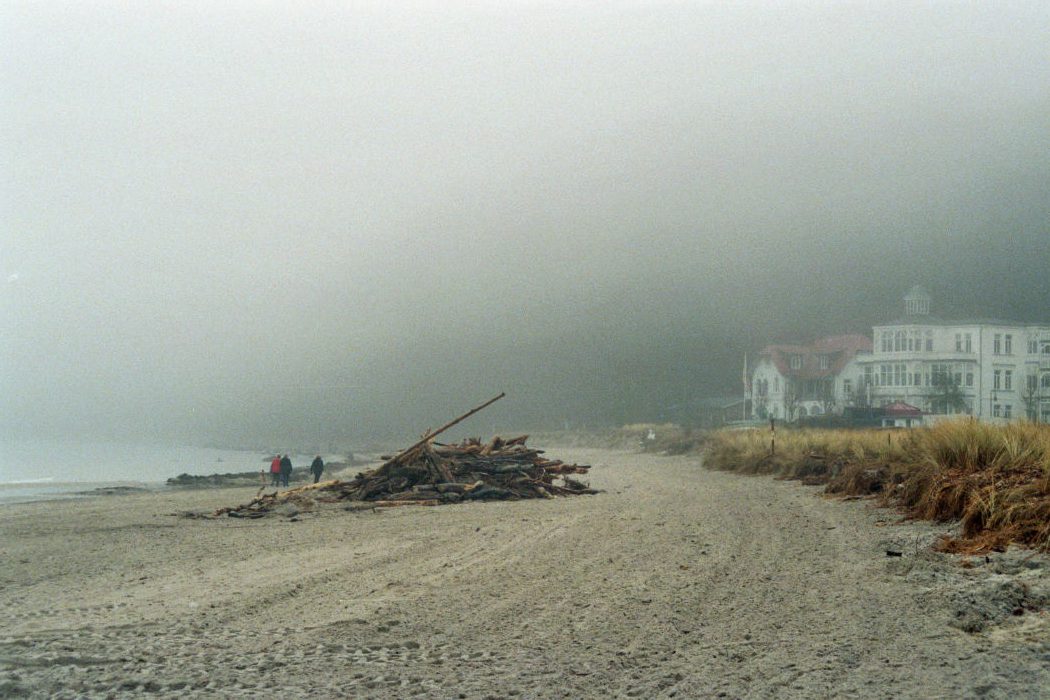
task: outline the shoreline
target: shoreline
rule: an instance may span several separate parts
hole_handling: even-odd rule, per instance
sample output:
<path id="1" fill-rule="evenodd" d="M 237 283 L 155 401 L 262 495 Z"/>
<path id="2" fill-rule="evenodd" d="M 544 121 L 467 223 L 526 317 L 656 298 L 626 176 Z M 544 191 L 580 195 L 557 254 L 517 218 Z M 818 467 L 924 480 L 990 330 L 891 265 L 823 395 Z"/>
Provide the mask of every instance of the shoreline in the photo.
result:
<path id="1" fill-rule="evenodd" d="M 0 483 L 0 508 L 18 504 L 31 503 L 70 501 L 93 497 L 120 495 L 142 491 L 155 491 L 164 487 L 163 482 L 152 482 L 118 480 L 114 481 L 81 481 Z"/>

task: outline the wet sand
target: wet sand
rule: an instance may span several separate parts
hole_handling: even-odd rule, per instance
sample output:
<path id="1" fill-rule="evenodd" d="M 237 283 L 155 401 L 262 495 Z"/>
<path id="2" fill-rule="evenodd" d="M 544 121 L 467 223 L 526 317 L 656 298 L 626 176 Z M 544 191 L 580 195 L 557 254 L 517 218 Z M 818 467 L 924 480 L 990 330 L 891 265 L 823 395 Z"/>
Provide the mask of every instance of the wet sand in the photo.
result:
<path id="1" fill-rule="evenodd" d="M 160 697 L 693 698 L 719 697 L 1034 698 L 1050 695 L 1050 628 L 1047 613 L 1034 611 L 1048 602 L 1047 559 L 1017 552 L 972 560 L 972 569 L 927 547 L 945 527 L 897 523 L 897 515 L 862 502 L 828 501 L 800 484 L 702 470 L 696 457 L 664 457 L 595 450 L 556 450 L 553 456 L 594 465 L 588 480 L 606 493 L 590 497 L 380 510 L 331 510 L 251 521 L 179 519 L 171 512 L 246 503 L 257 488 L 179 491 L 7 506 L 0 510 L 0 697 Z"/>

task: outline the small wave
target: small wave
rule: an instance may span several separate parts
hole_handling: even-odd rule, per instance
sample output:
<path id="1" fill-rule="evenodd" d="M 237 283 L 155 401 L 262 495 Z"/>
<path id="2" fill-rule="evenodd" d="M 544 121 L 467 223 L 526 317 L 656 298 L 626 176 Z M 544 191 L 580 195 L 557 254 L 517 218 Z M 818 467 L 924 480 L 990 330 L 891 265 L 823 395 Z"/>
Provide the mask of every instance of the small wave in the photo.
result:
<path id="1" fill-rule="evenodd" d="M 54 477 L 45 477 L 47 478 L 28 479 L 5 481 L 0 481 L 0 486 L 12 486 L 29 485 L 53 483 L 55 481 Z"/>

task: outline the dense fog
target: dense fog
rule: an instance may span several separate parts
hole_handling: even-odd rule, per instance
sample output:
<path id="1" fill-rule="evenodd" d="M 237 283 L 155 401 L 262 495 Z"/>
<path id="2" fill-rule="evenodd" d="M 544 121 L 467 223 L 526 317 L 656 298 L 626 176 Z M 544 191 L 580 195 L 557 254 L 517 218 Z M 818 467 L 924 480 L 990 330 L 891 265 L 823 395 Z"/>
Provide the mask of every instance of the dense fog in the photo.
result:
<path id="1" fill-rule="evenodd" d="M 509 395 L 465 427 L 469 433 L 680 418 L 695 398 L 740 393 L 743 355 L 773 341 L 860 330 L 898 315 L 901 297 L 913 283 L 931 290 L 936 314 L 1050 321 L 1050 7 L 1045 3 L 687 3 L 330 3 L 145 4 L 7 3 L 0 11 L 0 431 L 7 436 L 171 439 L 244 445 L 288 438 L 346 441 L 416 434 L 503 390 Z"/>

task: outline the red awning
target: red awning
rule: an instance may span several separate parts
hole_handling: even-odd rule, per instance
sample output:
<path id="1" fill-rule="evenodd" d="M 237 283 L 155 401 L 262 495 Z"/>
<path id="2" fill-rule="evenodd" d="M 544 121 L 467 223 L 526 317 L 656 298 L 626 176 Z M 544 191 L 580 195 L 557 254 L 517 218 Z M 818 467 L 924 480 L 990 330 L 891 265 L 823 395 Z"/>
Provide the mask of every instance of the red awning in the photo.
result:
<path id="1" fill-rule="evenodd" d="M 900 416 L 921 416 L 923 412 L 919 408 L 903 402 L 898 401 L 887 405 L 883 407 L 885 415 Z"/>

